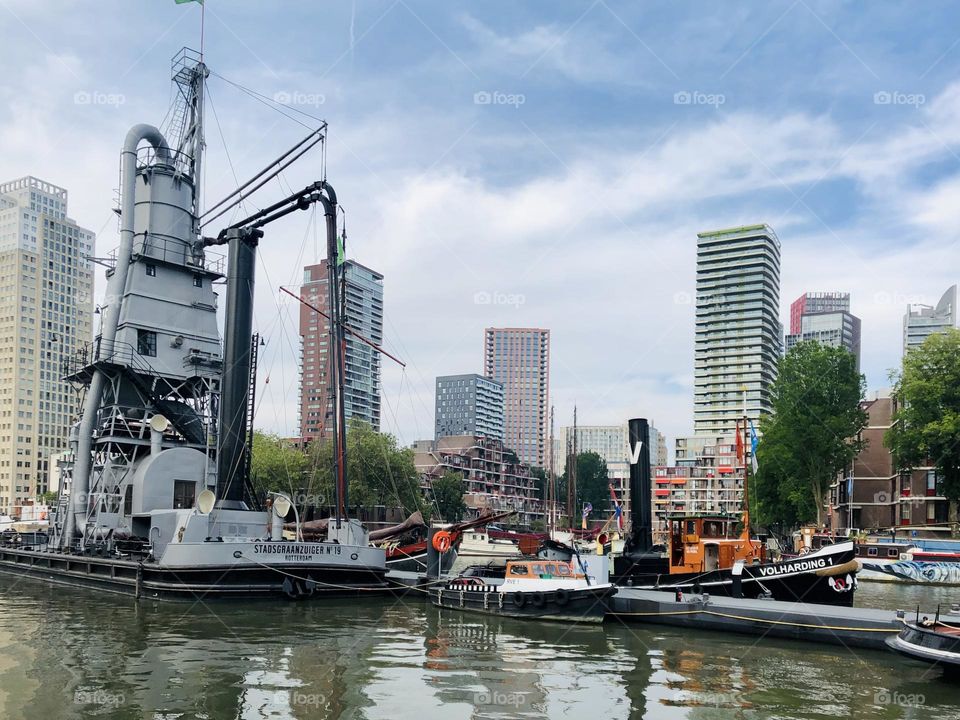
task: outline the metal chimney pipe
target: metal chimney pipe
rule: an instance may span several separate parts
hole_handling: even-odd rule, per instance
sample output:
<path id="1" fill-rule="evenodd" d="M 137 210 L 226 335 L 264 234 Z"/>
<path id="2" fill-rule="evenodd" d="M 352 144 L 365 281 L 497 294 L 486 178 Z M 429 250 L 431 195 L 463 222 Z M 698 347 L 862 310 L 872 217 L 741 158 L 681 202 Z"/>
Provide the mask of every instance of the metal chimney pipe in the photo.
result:
<path id="1" fill-rule="evenodd" d="M 168 163 L 172 160 L 169 147 L 161 132 L 156 127 L 146 124 L 137 124 L 130 129 L 125 139 L 121 156 L 121 217 L 120 240 L 116 265 L 108 281 L 106 292 L 106 310 L 101 316 L 101 331 L 96 343 L 91 361 L 99 359 L 102 353 L 112 353 L 119 320 L 120 307 L 126 284 L 134 240 L 134 213 L 137 170 L 136 161 L 138 145 L 145 140 L 153 146 L 159 158 Z M 67 516 L 61 546 L 68 547 L 78 529 L 82 532 L 82 525 L 87 513 L 94 427 L 106 377 L 98 368 L 93 374 L 85 399 L 79 426 L 77 449 L 72 471 L 71 510 Z"/>
<path id="2" fill-rule="evenodd" d="M 629 446 L 631 455 L 630 472 L 631 514 L 631 528 L 630 547 L 635 552 L 648 552 L 652 547 L 652 530 L 651 483 L 649 437 L 649 426 L 646 418 L 635 418 L 628 421 Z"/>
<path id="3" fill-rule="evenodd" d="M 257 243 L 264 233 L 260 229 L 230 228 L 227 232 L 229 250 L 226 295 L 224 346 L 224 361 L 222 377 L 220 413 L 220 441 L 217 460 L 217 497 L 226 507 L 241 508 L 244 496 L 247 444 L 247 409 L 251 364 L 251 345 L 256 254 Z"/>

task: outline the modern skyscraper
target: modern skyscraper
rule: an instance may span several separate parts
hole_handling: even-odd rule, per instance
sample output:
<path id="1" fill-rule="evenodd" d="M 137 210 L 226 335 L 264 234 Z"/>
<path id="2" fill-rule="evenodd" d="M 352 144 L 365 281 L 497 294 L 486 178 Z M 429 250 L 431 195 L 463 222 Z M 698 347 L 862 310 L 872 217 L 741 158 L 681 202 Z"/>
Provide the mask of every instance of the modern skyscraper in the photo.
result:
<path id="1" fill-rule="evenodd" d="M 504 392 L 504 445 L 517 453 L 521 461 L 537 467 L 545 467 L 548 416 L 550 331 L 546 329 L 534 328 L 487 328 L 485 332 L 484 353 L 484 376 L 502 383 Z"/>
<path id="2" fill-rule="evenodd" d="M 858 369 L 860 364 L 861 320 L 850 313 L 850 293 L 831 292 L 833 293 L 806 293 L 791 304 L 791 331 L 785 338 L 785 347 L 788 351 L 800 341 L 815 341 L 827 346 L 845 348 L 855 356 Z"/>
<path id="3" fill-rule="evenodd" d="M 435 424 L 435 439 L 459 435 L 470 435 L 503 439 L 504 425 L 504 406 L 503 385 L 498 382 L 477 374 L 442 376 L 436 377 Z"/>
<path id="4" fill-rule="evenodd" d="M 801 320 L 803 315 L 837 312 L 850 312 L 850 293 L 834 292 L 818 292 L 816 293 L 806 293 L 793 302 L 790 309 L 790 328 L 789 333 L 793 335 L 802 333 Z"/>
<path id="5" fill-rule="evenodd" d="M 766 224 L 698 233 L 697 253 L 694 426 L 696 435 L 733 435 L 736 420 L 743 416 L 746 395 L 746 414 L 756 423 L 760 415 L 771 411 L 770 387 L 775 378 L 782 337 L 782 327 L 779 322 L 780 243 L 774 231 Z"/>
<path id="6" fill-rule="evenodd" d="M 904 352 L 920 345 L 932 334 L 945 331 L 951 328 L 957 327 L 958 319 L 957 301 L 958 293 L 957 285 L 953 285 L 944 292 L 936 307 L 924 305 L 917 305 L 909 306 L 903 320 L 903 346 Z"/>
<path id="7" fill-rule="evenodd" d="M 300 306 L 301 364 L 300 403 L 300 436 L 306 440 L 324 437 L 333 428 L 332 399 L 327 387 L 328 369 L 328 338 L 329 324 L 327 319 L 305 306 Z M 379 431 L 381 415 L 380 384 L 381 357 L 375 349 L 348 332 L 346 339 L 344 394 L 345 419 L 359 418 Z M 344 270 L 344 288 L 346 322 L 353 331 L 379 346 L 383 341 L 383 275 L 352 260 L 346 260 Z M 326 260 L 318 264 L 306 266 L 304 270 L 304 282 L 300 290 L 301 296 L 326 313 L 328 300 Z"/>
<path id="8" fill-rule="evenodd" d="M 68 191 L 33 177 L 26 177 L 0 184 L 0 333 L 5 340 L 0 350 L 0 513 L 17 515 L 22 502 L 48 490 L 51 470 L 50 455 L 64 452 L 68 446 L 68 433 L 79 407 L 76 392 L 62 379 L 64 361 L 92 340 L 93 292 L 93 269 L 89 259 L 94 253 L 94 233 L 81 227 L 67 216 Z"/>

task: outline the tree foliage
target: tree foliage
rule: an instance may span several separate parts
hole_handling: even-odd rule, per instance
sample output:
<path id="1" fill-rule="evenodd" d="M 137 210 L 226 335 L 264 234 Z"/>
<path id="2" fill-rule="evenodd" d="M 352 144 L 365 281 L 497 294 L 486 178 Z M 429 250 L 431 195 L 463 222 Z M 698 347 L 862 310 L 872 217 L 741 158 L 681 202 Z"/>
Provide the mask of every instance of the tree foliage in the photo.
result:
<path id="1" fill-rule="evenodd" d="M 350 505 L 403 507 L 409 512 L 425 509 L 411 449 L 400 449 L 393 435 L 378 433 L 362 421 L 354 419 L 349 423 L 346 448 L 347 460 L 348 500 Z M 297 504 L 332 505 L 334 501 L 334 487 L 332 470 L 333 448 L 330 441 L 313 441 L 305 451 L 273 435 L 255 432 L 252 459 L 252 474 L 256 488 L 281 491 L 294 495 Z"/>
<path id="2" fill-rule="evenodd" d="M 904 357 L 902 370 L 894 388 L 894 396 L 897 402 L 894 424 L 884 437 L 885 444 L 892 450 L 898 467 L 906 469 L 930 464 L 936 468 L 943 494 L 951 503 L 951 522 L 956 525 L 956 507 L 960 497 L 960 330 L 953 329 L 946 333 L 937 333 L 928 337 L 921 346 L 910 350 Z"/>
<path id="3" fill-rule="evenodd" d="M 434 505 L 441 520 L 448 523 L 458 522 L 463 519 L 467 507 L 463 499 L 465 488 L 461 475 L 457 473 L 448 471 L 441 477 L 431 481 L 431 489 Z"/>
<path id="4" fill-rule="evenodd" d="M 294 493 L 303 485 L 305 472 L 308 466 L 308 461 L 304 452 L 293 444 L 276 435 L 258 431 L 254 432 L 251 465 L 251 476 L 255 487 L 262 491 L 276 491 Z"/>
<path id="5" fill-rule="evenodd" d="M 571 522 L 579 522 L 579 514 L 584 504 L 589 503 L 594 507 L 595 511 L 608 507 L 609 493 L 609 475 L 605 460 L 596 452 L 590 451 L 577 454 L 576 469 L 577 500 L 575 512 L 577 516 Z M 565 505 L 568 482 L 569 467 L 561 476 L 558 481 L 558 500 L 561 505 Z"/>
<path id="6" fill-rule="evenodd" d="M 777 524 L 788 527 L 815 520 L 820 525 L 830 486 L 865 444 L 858 436 L 867 423 L 867 413 L 858 405 L 866 390 L 865 378 L 857 372 L 855 356 L 843 348 L 829 347 L 809 341 L 796 344 L 778 363 L 778 376 L 771 389 L 773 413 L 760 419 L 762 437 L 757 454 L 759 467 L 751 494 L 755 496 L 758 519 L 762 524 Z"/>

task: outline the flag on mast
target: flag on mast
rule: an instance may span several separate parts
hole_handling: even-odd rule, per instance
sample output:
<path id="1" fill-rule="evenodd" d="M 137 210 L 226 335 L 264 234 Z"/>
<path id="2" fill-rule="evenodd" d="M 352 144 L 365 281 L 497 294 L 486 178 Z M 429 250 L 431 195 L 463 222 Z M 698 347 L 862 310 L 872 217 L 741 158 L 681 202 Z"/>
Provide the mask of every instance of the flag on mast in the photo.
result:
<path id="1" fill-rule="evenodd" d="M 736 458 L 738 462 L 743 463 L 745 462 L 745 453 L 744 438 L 741 434 L 740 420 L 736 421 L 736 435 L 735 446 Z"/>
<path id="2" fill-rule="evenodd" d="M 202 5 L 204 4 L 204 0 L 175 0 L 176 5 L 177 4 L 183 4 L 191 2 L 197 2 Z"/>
<path id="3" fill-rule="evenodd" d="M 587 519 L 589 515 L 592 510 L 592 504 L 588 502 L 583 505 L 582 514 L 582 529 L 587 529 Z"/>
<path id="4" fill-rule="evenodd" d="M 617 526 L 619 531 L 623 531 L 624 527 L 623 520 L 623 512 L 622 505 L 620 502 L 616 502 L 615 517 L 617 522 Z"/>
<path id="5" fill-rule="evenodd" d="M 758 443 L 759 443 L 757 434 L 751 419 L 749 422 L 751 449 L 751 462 L 752 470 L 755 474 L 758 470 L 757 451 Z"/>

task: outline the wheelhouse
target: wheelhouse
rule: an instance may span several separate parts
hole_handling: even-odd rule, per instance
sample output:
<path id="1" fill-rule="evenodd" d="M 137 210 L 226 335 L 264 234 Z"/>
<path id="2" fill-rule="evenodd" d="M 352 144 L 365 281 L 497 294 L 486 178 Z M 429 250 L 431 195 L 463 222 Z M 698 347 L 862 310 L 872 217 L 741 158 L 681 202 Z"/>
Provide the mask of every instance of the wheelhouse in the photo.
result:
<path id="1" fill-rule="evenodd" d="M 535 559 L 523 560 L 506 561 L 505 578 L 514 580 L 521 579 L 582 579 L 586 577 L 574 567 L 573 563 L 553 560 L 547 561 Z"/>
<path id="2" fill-rule="evenodd" d="M 764 561 L 765 549 L 762 543 L 751 540 L 748 529 L 739 530 L 740 517 L 734 515 L 722 514 L 680 515 L 669 517 L 670 573 L 709 572 L 732 567 L 738 559 L 750 563 Z"/>

